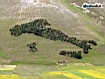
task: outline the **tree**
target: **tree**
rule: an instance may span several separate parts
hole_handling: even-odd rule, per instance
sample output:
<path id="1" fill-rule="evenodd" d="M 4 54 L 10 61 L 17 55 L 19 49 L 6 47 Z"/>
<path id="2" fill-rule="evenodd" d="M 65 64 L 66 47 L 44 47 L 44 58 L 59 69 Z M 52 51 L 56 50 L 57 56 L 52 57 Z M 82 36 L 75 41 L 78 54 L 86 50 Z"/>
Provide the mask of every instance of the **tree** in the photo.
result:
<path id="1" fill-rule="evenodd" d="M 76 58 L 78 59 L 82 59 L 81 52 L 82 51 L 78 51 L 78 53 L 76 53 Z"/>
<path id="2" fill-rule="evenodd" d="M 67 51 L 63 50 L 62 52 L 61 50 L 59 54 L 64 56 L 71 57 L 79 59 L 82 59 L 81 51 L 75 52 L 77 51 Z"/>
<path id="3" fill-rule="evenodd" d="M 32 42 L 34 43 L 28 44 L 26 45 L 30 48 L 29 51 L 35 52 L 39 49 L 36 48 L 36 42 Z"/>
<path id="4" fill-rule="evenodd" d="M 83 52 L 86 54 L 88 54 L 88 49 L 85 49 L 84 47 Z"/>

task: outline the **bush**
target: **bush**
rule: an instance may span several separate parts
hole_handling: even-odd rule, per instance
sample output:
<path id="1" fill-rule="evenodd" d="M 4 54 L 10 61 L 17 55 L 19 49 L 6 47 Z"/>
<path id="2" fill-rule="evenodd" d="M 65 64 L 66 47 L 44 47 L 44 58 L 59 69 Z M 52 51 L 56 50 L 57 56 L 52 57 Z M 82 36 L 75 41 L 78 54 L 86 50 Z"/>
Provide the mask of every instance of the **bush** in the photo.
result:
<path id="1" fill-rule="evenodd" d="M 29 47 L 29 51 L 36 52 L 37 51 L 36 44 L 34 41 L 33 43 L 29 44 L 26 45 Z"/>
<path id="2" fill-rule="evenodd" d="M 63 50 L 62 52 L 61 50 L 59 54 L 65 56 L 71 57 L 79 59 L 82 59 L 81 51 L 75 52 L 77 51 L 67 51 Z"/>

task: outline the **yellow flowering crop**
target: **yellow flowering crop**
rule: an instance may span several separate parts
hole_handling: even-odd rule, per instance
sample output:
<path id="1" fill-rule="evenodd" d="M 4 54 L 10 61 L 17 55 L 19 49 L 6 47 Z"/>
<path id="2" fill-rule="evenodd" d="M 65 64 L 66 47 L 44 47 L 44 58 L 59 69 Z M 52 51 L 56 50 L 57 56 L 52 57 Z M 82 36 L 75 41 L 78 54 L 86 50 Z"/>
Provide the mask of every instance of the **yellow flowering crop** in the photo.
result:
<path id="1" fill-rule="evenodd" d="M 75 79 L 85 79 L 87 78 L 83 78 L 76 75 L 69 72 L 63 72 L 62 74 L 67 77 Z"/>
<path id="2" fill-rule="evenodd" d="M 93 76 L 97 78 L 101 78 L 105 79 L 105 74 L 101 73 L 97 71 L 91 70 L 79 70 L 79 71 L 89 75 Z"/>
<path id="3" fill-rule="evenodd" d="M 62 73 L 59 71 L 53 71 L 51 72 L 43 73 L 43 75 L 60 75 Z"/>
<path id="4" fill-rule="evenodd" d="M 27 79 L 25 78 L 19 77 L 19 76 L 14 74 L 12 75 L 0 75 L 0 79 Z"/>

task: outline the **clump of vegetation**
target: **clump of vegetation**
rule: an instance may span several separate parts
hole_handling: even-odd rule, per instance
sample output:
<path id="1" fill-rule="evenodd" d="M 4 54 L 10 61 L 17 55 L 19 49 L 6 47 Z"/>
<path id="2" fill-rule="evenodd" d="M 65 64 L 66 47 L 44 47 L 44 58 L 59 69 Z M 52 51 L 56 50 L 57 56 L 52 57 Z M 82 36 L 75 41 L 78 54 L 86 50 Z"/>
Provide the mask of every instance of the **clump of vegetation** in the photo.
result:
<path id="1" fill-rule="evenodd" d="M 26 23 L 19 25 L 18 24 L 11 28 L 10 29 L 11 35 L 18 36 L 19 36 L 23 33 L 33 33 L 37 35 L 41 35 L 42 31 L 44 28 L 44 26 L 49 25 L 51 24 L 49 23 L 48 22 L 46 19 L 37 19 L 31 22 L 27 23 Z"/>
<path id="2" fill-rule="evenodd" d="M 65 56 L 71 57 L 79 59 L 82 59 L 81 51 L 76 51 L 78 52 L 74 51 L 67 51 L 63 50 L 62 52 L 61 50 L 59 54 Z"/>
<path id="3" fill-rule="evenodd" d="M 29 44 L 26 45 L 30 48 L 29 51 L 36 52 L 37 51 L 36 44 L 34 41 L 33 43 Z"/>

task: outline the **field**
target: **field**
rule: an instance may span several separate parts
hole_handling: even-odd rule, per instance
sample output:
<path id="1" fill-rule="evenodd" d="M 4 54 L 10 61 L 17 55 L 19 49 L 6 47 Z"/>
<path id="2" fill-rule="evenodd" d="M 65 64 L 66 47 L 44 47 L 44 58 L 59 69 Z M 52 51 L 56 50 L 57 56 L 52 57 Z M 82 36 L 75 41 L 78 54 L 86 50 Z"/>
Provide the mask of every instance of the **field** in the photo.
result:
<path id="1" fill-rule="evenodd" d="M 56 3 L 52 2 L 50 7 L 47 7 L 47 5 L 43 4 L 42 5 L 46 7 L 41 7 L 39 9 L 38 5 L 34 6 L 33 4 L 30 8 L 28 5 L 30 4 L 22 4 L 18 2 L 12 2 L 10 3 L 16 8 L 13 8 L 12 12 L 13 14 L 8 14 L 9 12 L 4 6 L 9 8 L 10 9 L 13 7 L 9 5 L 8 6 L 9 2 L 5 3 L 5 0 L 4 1 L 4 3 L 2 7 L 0 8 L 3 8 L 1 12 L 0 29 L 0 52 L 0 63 L 3 64 L 15 64 L 13 65 L 22 64 L 27 64 L 46 65 L 55 65 L 55 63 L 59 60 L 64 60 L 68 62 L 77 62 L 90 63 L 96 65 L 105 65 L 104 62 L 105 57 L 104 56 L 105 54 L 104 49 L 105 43 L 104 38 L 105 40 L 104 33 L 104 27 L 97 24 L 88 16 L 81 11 L 75 7 L 71 6 L 67 1 L 59 0 Z M 59 29 L 60 30 L 71 37 L 74 36 L 75 36 L 79 39 L 92 39 L 98 42 L 98 46 L 95 46 L 97 47 L 92 46 L 93 48 L 94 49 L 90 50 L 88 55 L 84 55 L 83 53 L 83 58 L 82 60 L 72 59 L 68 57 L 59 56 L 60 49 L 61 50 L 76 50 L 76 51 L 80 50 L 83 51 L 80 48 L 73 45 L 69 43 L 58 41 L 54 41 L 50 40 L 31 34 L 24 34 L 18 37 L 11 36 L 9 31 L 10 27 L 12 27 L 17 24 L 20 24 L 28 22 L 33 20 L 38 17 L 41 18 L 47 18 L 47 20 L 51 23 L 51 27 L 55 29 Z M 29 52 L 28 49 L 27 44 L 32 42 L 36 42 L 37 44 L 38 52 L 34 53 Z M 18 15 L 17 9 L 18 10 L 20 10 L 20 9 L 19 5 L 23 5 L 22 12 Z M 2 14 L 6 11 L 8 12 L 6 13 L 10 16 L 8 17 L 6 16 L 6 14 Z M 33 14 L 31 14 L 30 15 L 31 9 Z M 13 17 L 15 16 L 15 18 L 9 18 L 9 17 Z M 40 14 L 41 17 L 39 17 L 39 12 Z M 51 13 L 50 10 L 54 12 Z M 16 13 L 17 11 L 17 15 L 13 13 Z M 17 5 L 13 5 L 14 3 Z M 5 15 L 5 18 L 3 18 L 4 16 Z M 56 13 L 56 15 L 53 14 Z M 52 19 L 55 18 L 57 19 Z"/>
<path id="2" fill-rule="evenodd" d="M 69 79 L 100 79 L 98 78 L 103 79 L 105 78 L 105 73 L 100 73 L 105 71 L 105 69 L 101 69 L 99 70 L 75 70 L 61 71 L 62 72 L 58 71 L 54 71 L 43 74 L 48 77 L 48 76 L 53 77 L 53 75 L 56 79 L 56 76 L 61 76 L 61 75 L 65 77 L 65 78 L 66 79 L 67 76 Z M 63 79 L 64 79 L 64 78 L 60 78 Z M 53 79 L 53 78 L 52 77 L 52 79 Z"/>
<path id="3" fill-rule="evenodd" d="M 51 67 L 42 67 L 39 69 L 37 65 L 37 67 L 33 66 L 33 70 L 32 68 L 28 68 L 29 67 L 31 66 L 27 66 L 27 68 L 27 69 L 23 68 L 24 67 L 26 66 L 21 66 L 21 70 L 22 68 L 24 69 L 20 71 L 19 69 L 17 69 L 13 71 L 0 71 L 0 79 L 31 79 L 29 78 L 34 79 L 56 79 L 54 78 L 59 79 L 104 79 L 105 77 L 105 67 L 103 66 L 57 66 L 58 69 L 57 69 L 53 67 L 52 66 L 52 70 Z M 47 69 L 42 69 L 45 68 Z"/>
<path id="4" fill-rule="evenodd" d="M 30 3 L 25 2 L 27 3 L 18 2 L 22 0 L 11 0 L 11 2 L 10 2 L 6 0 L 1 0 L 0 5 L 0 56 L 0 65 L 15 65 L 18 67 L 14 70 L 4 68 L 4 70 L 0 69 L 0 79 L 104 79 L 105 77 L 105 31 L 105 27 L 98 24 L 90 17 L 79 9 L 71 5 L 69 1 L 67 0 L 49 0 L 41 0 L 44 2 L 39 5 L 40 4 Z M 67 50 L 74 51 L 74 50 L 78 51 L 82 51 L 82 49 L 70 43 L 59 41 L 55 41 L 44 38 L 31 34 L 22 34 L 21 36 L 17 37 L 11 36 L 9 30 L 12 27 L 17 24 L 20 24 L 29 22 L 34 20 L 37 18 L 44 18 L 48 20 L 51 25 L 50 27 L 55 29 L 59 29 L 60 30 L 66 34 L 71 37 L 74 36 L 81 40 L 86 39 L 90 40 L 88 39 L 94 40 L 98 43 L 97 47 L 92 45 L 92 50 L 89 50 L 89 54 L 84 54 L 82 53 L 83 58 L 80 60 L 64 56 L 60 56 L 59 54 L 60 50 Z M 27 45 L 28 44 L 33 43 L 31 42 L 36 42 L 38 51 L 36 52 L 29 52 Z M 62 66 L 56 63 L 57 61 L 61 61 L 64 60 L 67 62 Z"/>
<path id="5" fill-rule="evenodd" d="M 0 79 L 25 79 L 27 78 L 18 77 L 20 76 L 16 75 L 12 74 L 14 75 L 0 75 Z"/>

